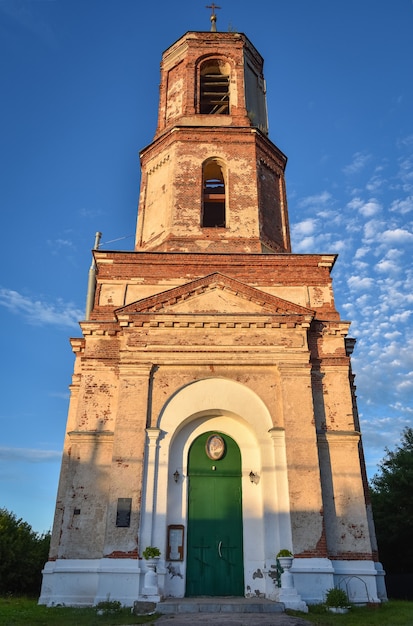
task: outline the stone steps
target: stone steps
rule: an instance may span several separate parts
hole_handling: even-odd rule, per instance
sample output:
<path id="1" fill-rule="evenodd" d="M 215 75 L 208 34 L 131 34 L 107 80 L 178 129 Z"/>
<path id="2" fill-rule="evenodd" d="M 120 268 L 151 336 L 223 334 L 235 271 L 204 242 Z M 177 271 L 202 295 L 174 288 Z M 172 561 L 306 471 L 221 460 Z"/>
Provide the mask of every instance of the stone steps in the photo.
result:
<path id="1" fill-rule="evenodd" d="M 244 613 L 263 613 L 267 614 L 274 613 L 283 613 L 285 608 L 283 603 L 274 602 L 267 599 L 255 598 L 227 597 L 200 597 L 196 598 L 168 598 L 156 604 L 156 612 L 167 615 L 176 614 L 201 613 L 224 613 L 228 614 L 235 613 L 239 614 Z"/>

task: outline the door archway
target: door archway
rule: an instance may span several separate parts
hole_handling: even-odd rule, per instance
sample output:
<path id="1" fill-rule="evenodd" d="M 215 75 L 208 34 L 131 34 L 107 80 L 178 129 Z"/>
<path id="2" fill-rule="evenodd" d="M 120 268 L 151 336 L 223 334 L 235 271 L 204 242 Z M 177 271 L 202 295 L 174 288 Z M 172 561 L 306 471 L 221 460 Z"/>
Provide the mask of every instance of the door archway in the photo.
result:
<path id="1" fill-rule="evenodd" d="M 241 479 L 241 454 L 237 443 L 228 435 L 218 432 L 207 432 L 199 436 L 191 445 L 188 456 L 188 479 L 189 477 L 186 591 L 186 596 L 244 596 L 242 500 Z"/>

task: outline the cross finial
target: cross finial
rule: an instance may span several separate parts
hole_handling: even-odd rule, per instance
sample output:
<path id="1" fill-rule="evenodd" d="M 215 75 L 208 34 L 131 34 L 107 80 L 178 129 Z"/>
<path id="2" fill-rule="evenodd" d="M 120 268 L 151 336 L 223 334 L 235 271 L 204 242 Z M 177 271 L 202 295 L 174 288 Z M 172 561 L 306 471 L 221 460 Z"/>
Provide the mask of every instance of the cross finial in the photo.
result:
<path id="1" fill-rule="evenodd" d="M 206 8 L 211 9 L 212 13 L 210 18 L 211 22 L 211 32 L 216 32 L 217 29 L 216 26 L 217 17 L 215 11 L 216 9 L 220 9 L 221 7 L 212 2 L 212 4 L 211 5 L 207 5 Z"/>

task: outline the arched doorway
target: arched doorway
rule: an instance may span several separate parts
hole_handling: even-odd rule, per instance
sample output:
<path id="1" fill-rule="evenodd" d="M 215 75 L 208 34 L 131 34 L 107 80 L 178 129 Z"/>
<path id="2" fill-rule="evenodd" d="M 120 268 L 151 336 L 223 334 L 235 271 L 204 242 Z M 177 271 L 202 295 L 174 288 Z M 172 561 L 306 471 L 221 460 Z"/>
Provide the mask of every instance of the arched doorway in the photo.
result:
<path id="1" fill-rule="evenodd" d="M 219 432 L 207 432 L 197 437 L 190 447 L 188 458 L 188 475 L 189 479 L 188 498 L 187 566 L 186 577 L 186 596 L 244 596 L 242 499 L 241 480 L 241 454 L 238 446 L 232 438 Z"/>

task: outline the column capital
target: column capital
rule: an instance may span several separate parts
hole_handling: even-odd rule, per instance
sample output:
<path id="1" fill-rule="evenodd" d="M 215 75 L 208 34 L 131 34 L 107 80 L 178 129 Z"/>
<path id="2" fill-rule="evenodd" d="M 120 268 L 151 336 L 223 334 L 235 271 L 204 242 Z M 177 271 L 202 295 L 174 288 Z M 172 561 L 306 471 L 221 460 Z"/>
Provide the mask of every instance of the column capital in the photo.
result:
<path id="1" fill-rule="evenodd" d="M 149 440 L 149 445 L 152 446 L 156 444 L 160 434 L 162 433 L 161 429 L 155 428 L 146 428 L 146 432 Z"/>
<path id="2" fill-rule="evenodd" d="M 345 444 L 358 443 L 361 437 L 361 432 L 353 430 L 345 431 L 341 430 L 335 431 L 329 431 L 317 432 L 317 440 L 319 444 L 334 444 L 341 445 Z"/>
<path id="3" fill-rule="evenodd" d="M 149 378 L 153 365 L 152 363 L 139 363 L 123 362 L 125 363 L 119 362 L 119 372 L 122 377 L 130 377 L 137 378 L 135 377 Z"/>
<path id="4" fill-rule="evenodd" d="M 285 440 L 285 428 L 283 427 L 272 427 L 268 432 L 270 436 L 273 440 L 275 442 L 278 440 L 284 442 Z"/>

